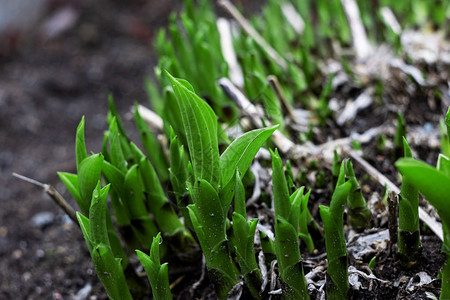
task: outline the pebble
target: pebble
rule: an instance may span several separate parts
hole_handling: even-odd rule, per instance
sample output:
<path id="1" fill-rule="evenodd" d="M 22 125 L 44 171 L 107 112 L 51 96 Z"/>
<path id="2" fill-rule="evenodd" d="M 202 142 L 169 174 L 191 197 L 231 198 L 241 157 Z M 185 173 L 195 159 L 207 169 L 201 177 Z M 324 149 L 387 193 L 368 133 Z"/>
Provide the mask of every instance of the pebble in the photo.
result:
<path id="1" fill-rule="evenodd" d="M 87 283 L 84 287 L 77 292 L 77 294 L 72 297 L 72 300 L 84 300 L 88 298 L 91 292 L 92 288 L 92 287 L 91 283 Z"/>
<path id="2" fill-rule="evenodd" d="M 46 226 L 51 225 L 54 221 L 54 214 L 50 212 L 41 212 L 36 214 L 32 217 L 31 222 L 32 226 L 42 228 Z"/>

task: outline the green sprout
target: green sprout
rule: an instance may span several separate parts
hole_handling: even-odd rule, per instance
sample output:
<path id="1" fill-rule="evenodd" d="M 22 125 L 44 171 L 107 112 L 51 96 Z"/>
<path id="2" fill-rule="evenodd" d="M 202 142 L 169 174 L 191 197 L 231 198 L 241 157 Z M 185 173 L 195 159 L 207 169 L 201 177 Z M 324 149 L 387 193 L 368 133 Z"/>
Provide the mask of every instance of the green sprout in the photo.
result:
<path id="1" fill-rule="evenodd" d="M 299 214 L 303 193 L 303 188 L 298 192 L 292 202 L 290 201 L 285 177 L 283 171 L 283 167 L 282 162 L 277 150 L 275 152 L 271 151 L 273 175 L 272 174 L 273 188 L 273 193 L 275 209 L 275 248 L 276 256 L 278 261 L 280 276 L 283 282 L 282 288 L 285 299 L 309 299 L 306 280 L 303 269 L 298 240 Z"/>
<path id="2" fill-rule="evenodd" d="M 327 256 L 328 266 L 326 278 L 326 291 L 327 299 L 347 299 L 349 289 L 347 265 L 348 267 L 348 261 L 343 222 L 343 215 L 348 196 L 351 191 L 352 185 L 351 181 L 345 182 L 345 160 L 341 165 L 339 177 L 330 203 L 330 207 L 320 206 L 320 215 L 324 224 L 325 236 L 325 243 L 327 251 Z"/>
<path id="3" fill-rule="evenodd" d="M 227 298 L 228 293 L 234 285 L 238 283 L 238 270 L 231 257 L 226 230 L 228 220 L 227 215 L 233 196 L 236 185 L 235 179 L 236 171 L 241 177 L 245 174 L 259 149 L 278 127 L 278 126 L 254 130 L 244 134 L 232 142 L 223 153 L 219 156 L 217 133 L 217 121 L 213 110 L 199 97 L 195 93 L 193 88 L 187 81 L 175 78 L 167 72 L 168 77 L 173 89 L 177 106 L 186 135 L 187 146 L 192 167 L 192 178 L 188 177 L 186 182 L 192 202 L 188 207 L 190 219 L 205 257 L 210 277 L 215 286 L 217 296 L 221 299 Z M 240 254 L 246 256 L 248 245 L 238 242 Z M 246 271 L 253 272 L 253 264 L 249 264 Z M 244 229 L 244 223 L 237 231 Z M 251 226 L 246 234 L 251 234 Z M 242 216 L 242 208 L 238 214 Z M 240 217 L 236 216 L 236 221 Z"/>
<path id="4" fill-rule="evenodd" d="M 450 129 L 450 106 L 448 111 L 446 115 L 445 120 L 440 119 L 440 133 L 441 149 L 441 153 L 446 156 L 450 158 L 450 141 L 449 137 Z"/>
<path id="5" fill-rule="evenodd" d="M 239 172 L 236 172 L 236 183 L 234 200 L 235 210 L 232 215 L 233 223 L 234 242 L 236 253 L 241 270 L 241 272 L 244 277 L 247 286 L 255 299 L 260 299 L 261 275 L 255 256 L 254 242 L 254 238 L 256 227 L 258 220 L 254 219 L 247 221 L 247 217 L 245 203 L 245 190 L 240 177 Z"/>
<path id="6" fill-rule="evenodd" d="M 85 121 L 84 116 L 78 126 L 76 136 L 75 150 L 76 158 L 77 174 L 73 174 L 64 172 L 58 172 L 59 177 L 66 187 L 77 203 L 81 211 L 81 214 L 88 218 L 92 199 L 92 194 L 101 175 L 104 158 L 103 154 L 96 154 L 89 156 L 87 156 L 84 131 Z M 109 240 L 116 257 L 120 257 L 123 261 L 123 266 L 127 268 L 128 262 L 127 257 L 116 234 L 111 220 L 111 216 L 108 214 L 106 215 Z"/>
<path id="7" fill-rule="evenodd" d="M 450 209 L 448 202 L 448 195 L 450 195 L 450 160 L 441 154 L 438 161 L 438 167 L 434 168 L 423 162 L 409 158 L 404 158 L 397 161 L 396 166 L 403 176 L 407 176 L 409 182 L 416 187 L 421 194 L 435 207 L 442 221 L 444 236 L 444 240 L 442 248 L 442 252 L 447 256 L 441 271 L 441 290 L 440 299 L 450 299 Z"/>
<path id="8" fill-rule="evenodd" d="M 399 204 L 398 239 L 397 248 L 398 246 L 398 251 L 401 261 L 407 264 L 414 264 L 417 260 L 419 256 L 421 247 L 419 225 L 419 216 L 418 214 L 419 200 L 417 188 L 411 182 L 408 174 L 405 174 L 402 179 L 402 184 L 400 193 Z M 405 138 L 403 138 L 404 150 L 405 158 L 412 158 L 412 152 Z"/>
<path id="9" fill-rule="evenodd" d="M 109 216 L 106 201 L 110 185 L 108 185 L 102 189 L 99 180 L 93 192 L 91 204 L 89 211 L 89 219 L 77 211 L 77 217 L 93 261 L 95 270 L 103 285 L 110 299 L 133 299 L 127 285 L 123 271 L 122 260 L 114 255 L 108 236 L 106 216 Z"/>
<path id="10" fill-rule="evenodd" d="M 405 121 L 403 115 L 399 112 L 397 115 L 397 125 L 393 141 L 395 153 L 394 154 L 394 160 L 398 159 L 398 158 L 402 157 L 403 145 L 403 137 L 406 137 L 406 128 Z"/>
<path id="11" fill-rule="evenodd" d="M 377 257 L 375 256 L 369 261 L 368 267 L 371 271 L 372 270 L 375 268 L 376 260 Z"/>
<path id="12" fill-rule="evenodd" d="M 316 222 L 313 218 L 308 208 L 308 201 L 311 190 L 303 196 L 303 189 L 298 189 L 289 197 L 292 204 L 300 192 L 302 194 L 301 199 L 300 209 L 299 224 L 299 236 L 307 246 L 309 253 L 313 252 L 315 248 L 313 239 L 309 231 L 309 228 L 312 227 L 314 228 Z"/>
<path id="13" fill-rule="evenodd" d="M 136 254 L 138 255 L 140 261 L 144 268 L 147 275 L 152 289 L 153 299 L 158 300 L 171 300 L 172 296 L 169 285 L 168 270 L 168 263 L 161 265 L 160 260 L 159 249 L 161 241 L 161 232 L 153 239 L 150 250 L 150 256 L 139 250 L 136 250 Z"/>
<path id="14" fill-rule="evenodd" d="M 352 228 L 358 231 L 361 231 L 369 227 L 372 215 L 363 196 L 359 185 L 354 173 L 353 166 L 350 160 L 347 160 L 345 166 L 345 176 L 351 184 L 351 189 L 348 195 L 348 222 Z"/>

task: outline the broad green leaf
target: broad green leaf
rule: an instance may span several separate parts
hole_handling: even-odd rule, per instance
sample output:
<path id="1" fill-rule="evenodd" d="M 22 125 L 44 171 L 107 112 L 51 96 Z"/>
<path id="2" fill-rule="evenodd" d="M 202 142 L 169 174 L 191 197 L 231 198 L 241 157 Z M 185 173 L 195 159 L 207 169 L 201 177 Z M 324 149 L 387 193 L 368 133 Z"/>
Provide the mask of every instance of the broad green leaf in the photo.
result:
<path id="1" fill-rule="evenodd" d="M 82 212 L 85 216 L 89 216 L 89 209 L 91 202 L 92 197 L 92 193 L 97 184 L 97 183 L 100 178 L 103 163 L 104 159 L 101 154 L 95 154 L 85 159 L 81 162 L 79 171 L 78 172 L 78 182 L 81 198 L 82 200 L 79 204 L 80 208 Z"/>
<path id="2" fill-rule="evenodd" d="M 233 141 L 222 154 L 220 157 L 220 164 L 222 175 L 222 186 L 226 186 L 232 178 L 237 169 L 241 177 L 245 174 L 258 151 L 264 143 L 280 125 L 270 127 L 251 131 L 242 135 Z"/>
<path id="3" fill-rule="evenodd" d="M 76 165 L 78 172 L 82 161 L 86 158 L 87 158 L 87 153 L 86 149 L 84 132 L 85 120 L 84 116 L 83 116 L 77 128 L 76 137 L 76 144 L 75 148 L 76 158 Z"/>
<path id="4" fill-rule="evenodd" d="M 300 254 L 298 247 L 299 244 L 298 239 L 298 235 L 297 231 L 288 221 L 283 218 L 277 218 L 276 222 L 275 243 L 277 254 L 278 261 L 280 265 L 280 273 L 282 273 L 287 269 L 298 263 L 301 259 Z"/>
<path id="5" fill-rule="evenodd" d="M 450 187 L 450 177 L 425 163 L 420 161 L 409 158 L 405 158 L 397 161 L 395 165 L 404 176 L 408 176 L 410 181 L 438 211 L 443 221 L 450 225 L 450 207 L 449 203 Z"/>
<path id="6" fill-rule="evenodd" d="M 69 192 L 76 201 L 79 206 L 82 200 L 79 188 L 78 182 L 78 178 L 77 174 L 73 174 L 64 172 L 57 172 L 57 174 L 68 190 Z"/>
<path id="7" fill-rule="evenodd" d="M 211 185 L 217 189 L 220 179 L 219 153 L 218 149 L 217 128 L 217 122 L 215 114 L 209 105 L 196 95 L 193 91 L 186 87 L 186 83 L 175 78 L 166 72 L 175 93 L 176 99 L 180 109 L 181 116 L 186 134 L 187 142 L 193 169 L 195 177 L 208 181 Z"/>
<path id="8" fill-rule="evenodd" d="M 221 243 L 226 239 L 225 225 L 226 213 L 220 202 L 219 196 L 213 186 L 205 180 L 201 179 L 198 179 L 194 186 L 189 187 L 198 215 L 198 220 L 203 228 L 207 245 L 210 250 Z"/>

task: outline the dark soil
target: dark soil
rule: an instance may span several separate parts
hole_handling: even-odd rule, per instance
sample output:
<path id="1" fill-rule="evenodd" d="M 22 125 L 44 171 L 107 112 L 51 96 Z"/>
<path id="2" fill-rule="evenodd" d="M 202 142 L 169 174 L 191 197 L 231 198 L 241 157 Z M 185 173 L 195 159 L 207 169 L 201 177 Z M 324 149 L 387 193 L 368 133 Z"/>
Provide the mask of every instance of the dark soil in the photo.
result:
<path id="1" fill-rule="evenodd" d="M 86 117 L 86 141 L 88 150 L 99 151 L 106 126 L 107 98 L 111 92 L 132 140 L 138 141 L 132 122 L 126 116 L 134 101 L 144 104 L 148 103 L 143 83 L 145 77 L 152 76 L 156 59 L 151 48 L 151 41 L 158 27 L 166 24 L 168 13 L 181 7 L 177 1 L 111 1 L 101 0 L 94 6 L 83 4 L 73 5 L 80 14 L 76 25 L 58 38 L 44 41 L 38 38 L 28 38 L 16 47 L 16 51 L 0 58 L 0 299 L 87 299 L 75 297 L 81 289 L 92 286 L 89 299 L 107 299 L 106 295 L 96 275 L 81 231 L 64 214 L 41 189 L 11 176 L 13 171 L 55 186 L 71 204 L 76 206 L 57 175 L 56 171 L 75 172 L 74 139 L 76 127 L 82 116 Z M 440 250 L 441 243 L 435 236 L 424 236 L 422 257 L 413 269 L 406 271 L 396 265 L 392 254 L 387 250 L 378 254 L 374 274 L 381 279 L 391 281 L 391 285 L 384 286 L 374 281 L 372 291 L 364 290 L 353 292 L 352 299 L 425 299 L 425 290 L 438 295 L 440 281 L 436 280 L 415 294 L 403 294 L 392 284 L 403 275 L 410 277 L 423 270 L 435 279 L 443 260 Z M 206 277 L 194 291 L 191 285 L 201 277 L 202 265 L 198 262 L 171 273 L 170 283 L 176 282 L 173 290 L 175 299 L 214 299 L 213 289 Z M 422 126 L 428 121 L 436 127 L 442 112 L 439 105 L 430 108 L 429 93 L 425 93 L 422 98 L 410 103 L 399 104 L 405 111 L 406 123 Z M 356 126 L 359 133 L 386 122 L 395 123 L 396 114 L 379 107 L 374 110 L 375 118 L 371 110 L 364 110 L 351 126 Z M 364 158 L 398 185 L 397 173 L 389 158 L 376 150 L 376 143 L 364 145 Z M 318 205 L 329 203 L 329 192 L 324 190 L 313 191 L 310 202 L 313 214 L 317 215 Z M 431 163 L 435 161 L 439 150 L 423 146 L 415 148 L 420 158 Z M 366 197 L 375 191 L 381 193 L 382 187 L 372 180 L 366 180 L 364 193 Z M 334 138 L 343 137 L 356 128 L 345 127 L 332 131 L 343 134 Z M 367 262 L 353 264 L 362 271 Z M 365 174 L 355 166 L 358 179 Z M 61 1 L 55 1 L 53 10 L 58 9 Z"/>
<path id="2" fill-rule="evenodd" d="M 145 77 L 151 76 L 156 61 L 151 48 L 151 40 L 158 27 L 165 24 L 168 13 L 180 6 L 176 3 L 163 1 L 135 1 L 125 4 L 120 1 L 96 1 L 101 10 L 81 4 L 76 8 L 81 14 L 76 26 L 57 39 L 44 41 L 37 39 L 19 45 L 17 51 L 0 61 L 0 219 L 0 299 L 69 299 L 89 283 L 93 286 L 91 293 L 98 299 L 105 299 L 106 295 L 94 271 L 84 239 L 79 228 L 68 220 L 63 213 L 41 189 L 12 177 L 11 173 L 16 172 L 55 186 L 71 204 L 75 204 L 57 176 L 56 171 L 75 172 L 74 134 L 81 117 L 85 115 L 87 127 L 86 142 L 89 151 L 100 151 L 103 132 L 106 128 L 107 97 L 109 93 L 113 94 L 121 115 L 125 116 L 134 102 L 148 103 L 143 83 Z M 41 225 L 33 224 L 33 217 L 43 216 Z M 124 121 L 127 126 L 132 127 L 131 122 Z"/>

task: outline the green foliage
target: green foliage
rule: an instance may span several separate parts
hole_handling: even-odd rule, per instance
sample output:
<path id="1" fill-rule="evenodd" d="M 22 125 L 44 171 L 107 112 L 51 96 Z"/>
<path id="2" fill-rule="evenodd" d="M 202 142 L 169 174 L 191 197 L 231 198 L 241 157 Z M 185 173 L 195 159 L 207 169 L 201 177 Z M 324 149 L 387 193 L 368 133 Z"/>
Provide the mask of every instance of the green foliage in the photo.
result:
<path id="1" fill-rule="evenodd" d="M 210 277 L 214 284 L 218 298 L 226 298 L 230 290 L 238 281 L 238 270 L 231 257 L 226 229 L 228 220 L 227 215 L 236 188 L 235 173 L 239 178 L 246 172 L 258 150 L 271 134 L 276 130 L 277 126 L 252 131 L 244 134 L 231 143 L 221 156 L 218 155 L 217 122 L 212 109 L 201 99 L 196 95 L 187 81 L 176 79 L 167 73 L 175 94 L 175 100 L 180 112 L 183 127 L 186 133 L 186 139 L 192 165 L 192 179 L 188 174 L 186 182 L 192 203 L 187 206 L 189 216 L 205 257 Z M 260 277 L 256 262 L 250 261 L 253 244 L 253 239 L 257 221 L 246 222 L 245 206 L 242 202 L 243 192 L 238 185 L 239 191 L 237 196 L 240 200 L 237 205 L 237 210 L 232 218 L 236 222 L 234 243 L 243 274 L 250 289 L 254 295 L 258 295 L 258 282 Z M 175 158 L 175 163 L 180 164 L 182 150 L 178 146 L 175 138 L 172 138 L 173 146 L 171 153 Z M 182 130 L 174 127 L 175 132 Z M 181 126 L 177 122 L 172 126 Z M 186 178 L 182 174 L 178 178 Z M 177 167 L 176 172 L 182 173 Z"/>
<path id="2" fill-rule="evenodd" d="M 449 137 L 450 129 L 450 107 L 446 115 L 445 120 L 440 120 L 440 133 L 441 149 L 441 153 L 448 157 L 450 157 L 450 141 Z"/>
<path id="3" fill-rule="evenodd" d="M 442 221 L 444 236 L 444 241 L 442 250 L 447 256 L 443 269 L 441 271 L 441 290 L 440 299 L 446 299 L 450 298 L 450 210 L 448 203 L 448 195 L 450 195 L 450 161 L 444 156 L 440 156 L 438 163 L 438 169 L 432 167 L 423 162 L 409 158 L 403 158 L 396 162 L 396 166 L 403 175 L 407 177 L 410 184 L 414 185 L 418 190 L 437 210 Z"/>
<path id="4" fill-rule="evenodd" d="M 220 156 L 220 162 L 222 178 L 222 186 L 227 186 L 233 176 L 236 169 L 239 171 L 239 175 L 242 176 L 246 173 L 254 157 L 265 142 L 280 125 L 276 125 L 271 127 L 253 130 L 242 135 L 233 141 Z"/>
<path id="5" fill-rule="evenodd" d="M 406 128 L 405 121 L 402 114 L 399 112 L 397 115 L 397 124 L 396 131 L 394 137 L 394 141 L 393 139 L 395 150 L 395 159 L 396 159 L 402 156 L 403 144 L 403 137 L 406 137 Z"/>
<path id="6" fill-rule="evenodd" d="M 376 260 L 377 257 L 375 256 L 369 261 L 368 267 L 371 271 L 372 270 L 375 268 Z"/>
<path id="7" fill-rule="evenodd" d="M 254 219 L 247 221 L 247 217 L 245 205 L 245 190 L 237 170 L 236 175 L 235 199 L 234 200 L 235 210 L 232 215 L 233 225 L 234 240 L 233 242 L 240 267 L 246 283 L 252 295 L 256 299 L 260 299 L 261 275 L 255 256 L 254 242 L 254 238 L 256 227 L 258 220 Z"/>
<path id="8" fill-rule="evenodd" d="M 217 122 L 215 114 L 209 105 L 196 95 L 191 85 L 185 80 L 176 79 L 167 72 L 166 73 L 171 83 L 176 96 L 176 100 L 179 107 L 182 121 L 186 132 L 187 144 L 194 173 L 195 179 L 202 179 L 210 183 L 213 187 L 217 187 L 219 183 L 220 167 L 217 133 Z"/>
<path id="9" fill-rule="evenodd" d="M 99 181 L 92 194 L 92 202 L 91 202 L 89 218 L 77 212 L 77 217 L 84 236 L 94 264 L 95 269 L 110 299 L 132 299 L 123 271 L 121 259 L 115 257 L 108 238 L 106 216 L 110 214 L 107 211 L 106 199 L 109 189 L 109 185 L 102 189 Z"/>
<path id="10" fill-rule="evenodd" d="M 353 170 L 353 166 L 350 160 L 347 160 L 345 166 L 345 176 L 347 180 L 351 183 L 351 189 L 348 195 L 348 222 L 355 230 L 360 231 L 369 228 L 371 219 L 371 213 L 367 206 L 366 200 L 364 198 L 354 172 Z"/>
<path id="11" fill-rule="evenodd" d="M 141 251 L 135 250 L 144 268 L 151 286 L 153 294 L 153 299 L 158 300 L 171 300 L 172 296 L 169 285 L 168 270 L 168 265 L 169 264 L 165 263 L 161 265 L 159 252 L 159 248 L 161 241 L 161 232 L 153 239 L 150 250 L 150 256 Z"/>
<path id="12" fill-rule="evenodd" d="M 299 228 L 299 236 L 307 246 L 309 253 L 313 252 L 315 248 L 313 239 L 309 231 L 310 223 L 315 222 L 308 208 L 308 201 L 311 190 L 303 195 L 303 190 L 305 189 L 300 188 L 293 193 L 290 197 L 291 203 L 295 203 L 297 197 L 301 197 L 300 203 Z"/>
<path id="13" fill-rule="evenodd" d="M 406 263 L 415 263 L 419 257 L 421 244 L 420 240 L 419 221 L 418 206 L 419 208 L 419 200 L 417 188 L 410 181 L 409 177 L 406 173 L 402 178 L 402 183 L 399 200 L 398 241 L 397 245 L 398 247 L 398 253 L 402 261 Z M 412 158 L 412 152 L 405 138 L 403 138 L 404 150 L 405 158 Z"/>
<path id="14" fill-rule="evenodd" d="M 228 208 L 223 205 L 215 188 L 209 183 L 202 179 L 197 179 L 194 184 L 189 185 L 190 194 L 194 204 L 189 205 L 188 208 L 191 220 L 205 257 L 210 277 L 215 287 L 217 295 L 220 299 L 226 299 L 229 292 L 234 285 L 238 283 L 238 271 L 231 258 L 228 246 L 226 231 L 226 215 Z"/>
<path id="15" fill-rule="evenodd" d="M 351 42 L 350 30 L 341 2 L 337 0 L 294 0 L 295 7 L 305 22 L 304 32 L 298 34 L 287 21 L 281 8 L 284 2 L 269 0 L 262 10 L 263 18 L 254 18 L 252 24 L 262 36 L 289 63 L 285 69 L 274 62 L 267 50 L 242 32 L 237 32 L 233 41 L 244 75 L 244 89 L 247 97 L 262 103 L 267 117 L 275 126 L 250 131 L 229 142 L 218 119 L 233 126 L 238 118 L 234 103 L 227 99 L 218 85 L 217 80 L 228 75 L 228 67 L 222 55 L 215 16 L 210 1 L 202 0 L 198 6 L 187 0 L 183 12 L 171 16 L 168 31 L 160 30 L 155 39 L 155 47 L 160 59 L 155 71 L 159 86 L 147 79 L 146 88 L 153 108 L 164 121 L 163 131 L 170 144 L 168 160 L 159 141 L 135 108 L 135 122 L 146 154 L 128 139 L 111 95 L 107 120 L 109 127 L 103 139 L 102 153 L 87 155 L 84 134 L 84 117 L 77 128 L 75 150 L 77 174 L 57 173 L 81 209 L 77 216 L 98 275 L 111 299 L 131 299 L 132 285 L 127 272 L 132 268 L 114 228 L 116 224 L 129 250 L 146 249 L 151 243 L 150 256 L 136 250 L 150 282 L 154 299 L 171 299 L 168 277 L 168 265 L 164 262 L 168 251 L 189 252 L 195 244 L 194 231 L 204 255 L 211 280 L 220 299 L 226 299 L 230 290 L 243 278 L 248 289 L 254 298 L 261 298 L 261 273 L 255 258 L 254 239 L 258 219 L 247 220 L 245 187 L 253 181 L 249 168 L 256 154 L 277 128 L 288 134 L 280 102 L 267 81 L 267 74 L 276 76 L 287 101 L 312 111 L 317 123 L 311 122 L 307 139 L 313 140 L 313 125 L 325 126 L 333 115 L 327 103 L 333 92 L 333 73 L 325 83 L 321 80 L 323 59 L 332 56 L 341 62 L 345 70 L 352 76 L 351 64 L 347 57 L 335 57 Z M 322 237 L 321 229 L 308 210 L 309 192 L 305 194 L 305 187 L 297 189 L 290 163 L 286 163 L 286 173 L 277 151 L 271 152 L 273 173 L 273 192 L 275 215 L 275 242 L 259 231 L 261 246 L 267 260 L 277 257 L 284 299 L 309 299 L 299 246 L 299 236 L 311 253 Z M 324 225 L 328 264 L 326 289 L 328 299 L 345 299 L 348 295 L 347 255 L 343 227 L 343 208 L 348 201 L 348 223 L 358 231 L 370 226 L 371 215 L 357 181 L 350 161 L 339 164 L 340 159 L 335 151 L 332 172 L 336 185 L 329 208 L 321 205 L 320 212 Z M 449 211 L 444 196 L 450 193 L 450 161 L 441 155 L 437 170 L 412 159 L 402 159 L 396 164 L 404 176 L 400 195 L 399 252 L 411 258 L 410 252 L 420 246 L 420 238 L 413 242 L 402 237 L 412 234 L 418 238 L 417 190 L 424 194 L 437 209 L 443 221 L 445 237 L 443 250 L 447 255 L 447 262 L 444 266 L 441 298 L 450 297 L 450 250 L 448 230 Z M 382 0 L 374 10 L 368 3 L 357 1 L 363 23 L 372 40 L 388 40 L 396 49 L 400 40 L 378 19 L 378 9 L 389 4 L 397 16 L 408 26 L 424 23 L 424 15 L 432 15 L 432 24 L 444 24 L 448 5 L 433 0 L 429 3 Z M 394 143 L 400 152 L 404 145 L 405 157 L 412 156 L 405 139 L 405 123 L 400 113 Z M 442 152 L 450 156 L 450 109 L 441 127 Z M 316 179 L 316 188 L 326 188 L 325 174 L 321 170 Z M 306 183 L 307 168 L 301 168 L 298 181 Z M 101 190 L 100 181 L 102 175 L 108 185 Z M 107 199 L 108 190 L 113 217 L 108 210 Z M 219 143 L 226 150 L 219 156 Z M 171 201 L 173 197 L 178 207 L 174 210 Z M 179 218 L 177 211 L 184 217 L 184 224 Z M 234 198 L 234 212 L 229 211 Z M 361 149 L 356 139 L 353 146 Z M 170 74 L 190 80 L 177 79 Z"/>
<path id="16" fill-rule="evenodd" d="M 345 205 L 352 187 L 351 181 L 345 182 L 345 167 L 346 163 L 344 160 L 341 165 L 339 176 L 334 193 L 331 200 L 330 207 L 320 206 L 320 214 L 324 225 L 325 235 L 325 243 L 327 251 L 327 257 L 328 265 L 326 281 L 326 287 L 327 299 L 347 299 L 349 288 L 347 266 L 348 262 L 343 222 L 343 217 Z"/>
<path id="17" fill-rule="evenodd" d="M 277 150 L 275 152 L 271 151 L 273 175 L 272 175 L 274 203 L 275 209 L 275 251 L 279 267 L 280 276 L 284 283 L 283 288 L 283 294 L 286 299 L 309 299 L 306 279 L 304 275 L 298 240 L 299 214 L 303 192 L 303 189 L 299 190 L 292 204 L 289 198 L 288 190 L 286 180 L 284 175 L 282 162 Z"/>

